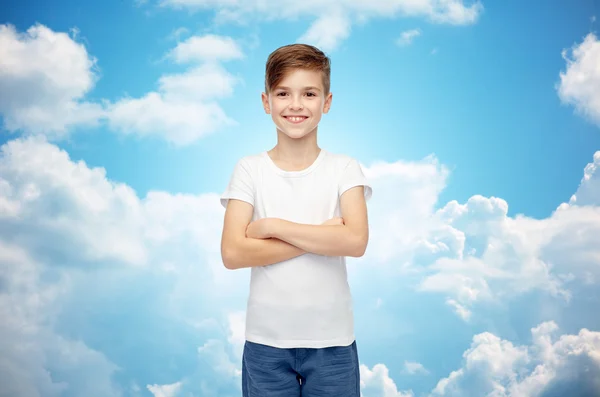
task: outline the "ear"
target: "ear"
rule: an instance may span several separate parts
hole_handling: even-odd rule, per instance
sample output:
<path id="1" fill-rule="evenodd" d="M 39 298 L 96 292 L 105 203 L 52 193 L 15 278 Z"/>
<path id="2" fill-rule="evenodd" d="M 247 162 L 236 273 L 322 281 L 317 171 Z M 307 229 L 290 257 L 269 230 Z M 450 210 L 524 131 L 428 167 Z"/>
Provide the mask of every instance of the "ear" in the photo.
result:
<path id="1" fill-rule="evenodd" d="M 323 113 L 328 113 L 331 107 L 332 98 L 332 94 L 331 92 L 326 96 L 325 101 L 323 108 Z"/>
<path id="2" fill-rule="evenodd" d="M 263 108 L 264 108 L 266 114 L 270 114 L 271 113 L 268 94 L 267 94 L 263 92 L 261 95 L 261 99 L 263 104 Z"/>

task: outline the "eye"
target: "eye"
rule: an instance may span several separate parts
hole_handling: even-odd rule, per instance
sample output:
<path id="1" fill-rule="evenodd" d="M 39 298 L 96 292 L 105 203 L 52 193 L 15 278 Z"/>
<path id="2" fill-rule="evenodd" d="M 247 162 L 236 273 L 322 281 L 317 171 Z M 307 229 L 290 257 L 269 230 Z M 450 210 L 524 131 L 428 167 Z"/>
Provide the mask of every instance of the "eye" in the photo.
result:
<path id="1" fill-rule="evenodd" d="M 284 96 L 288 94 L 285 92 L 280 92 L 276 95 L 279 96 Z"/>
<path id="2" fill-rule="evenodd" d="M 312 97 L 316 96 L 316 94 L 312 92 L 308 92 L 307 95 Z"/>

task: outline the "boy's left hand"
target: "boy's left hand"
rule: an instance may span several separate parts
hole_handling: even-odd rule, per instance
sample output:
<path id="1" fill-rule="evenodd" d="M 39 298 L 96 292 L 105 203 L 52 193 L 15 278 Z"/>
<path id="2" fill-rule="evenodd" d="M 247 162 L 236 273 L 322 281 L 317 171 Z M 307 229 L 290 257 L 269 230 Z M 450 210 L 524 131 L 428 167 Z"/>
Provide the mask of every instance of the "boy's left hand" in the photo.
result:
<path id="1" fill-rule="evenodd" d="M 253 222 L 249 224 L 246 230 L 246 237 L 250 238 L 261 239 L 267 239 L 271 238 L 273 230 L 274 222 L 274 218 L 264 218 Z"/>

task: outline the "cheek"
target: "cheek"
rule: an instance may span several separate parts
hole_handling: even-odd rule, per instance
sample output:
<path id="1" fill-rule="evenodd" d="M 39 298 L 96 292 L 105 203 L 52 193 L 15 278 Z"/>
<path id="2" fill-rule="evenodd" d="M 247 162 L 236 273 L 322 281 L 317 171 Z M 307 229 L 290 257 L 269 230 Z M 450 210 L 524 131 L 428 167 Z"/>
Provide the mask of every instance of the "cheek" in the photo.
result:
<path id="1" fill-rule="evenodd" d="M 281 102 L 283 101 L 279 101 L 275 100 L 271 102 L 271 109 L 275 111 L 280 111 L 284 109 L 286 105 Z"/>

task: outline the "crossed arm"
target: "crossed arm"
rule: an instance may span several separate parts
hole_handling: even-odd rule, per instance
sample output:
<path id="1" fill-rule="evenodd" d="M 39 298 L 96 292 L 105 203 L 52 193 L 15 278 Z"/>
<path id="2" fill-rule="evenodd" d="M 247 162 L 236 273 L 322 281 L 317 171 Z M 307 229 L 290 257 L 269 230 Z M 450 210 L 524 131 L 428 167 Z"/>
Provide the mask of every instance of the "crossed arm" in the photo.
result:
<path id="1" fill-rule="evenodd" d="M 221 246 L 222 261 L 227 269 L 270 265 L 308 253 L 329 256 L 346 256 L 359 257 L 363 255 L 367 247 L 369 235 L 367 211 L 363 186 L 357 186 L 344 192 L 340 199 L 340 206 L 343 224 L 306 225 L 275 218 L 266 218 L 250 223 L 254 207 L 240 200 L 230 200 L 226 211 Z"/>

